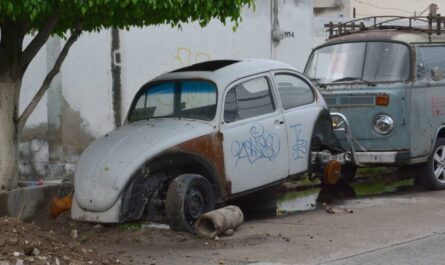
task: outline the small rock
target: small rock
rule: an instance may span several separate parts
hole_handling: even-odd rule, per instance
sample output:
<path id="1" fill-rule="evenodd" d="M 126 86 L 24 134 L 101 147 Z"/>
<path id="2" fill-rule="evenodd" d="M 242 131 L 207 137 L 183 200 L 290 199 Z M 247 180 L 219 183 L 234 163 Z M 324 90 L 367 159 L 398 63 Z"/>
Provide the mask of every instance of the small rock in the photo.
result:
<path id="1" fill-rule="evenodd" d="M 204 245 L 207 246 L 210 244 L 206 241 L 205 243 L 204 241 Z"/>
<path id="2" fill-rule="evenodd" d="M 94 229 L 98 229 L 102 228 L 102 225 L 98 224 L 96 224 L 95 226 L 94 224 Z"/>
<path id="3" fill-rule="evenodd" d="M 58 258 L 55 258 L 55 265 L 60 265 L 60 262 Z"/>
<path id="4" fill-rule="evenodd" d="M 14 251 L 13 254 L 13 256 L 17 257 L 21 255 L 21 253 L 16 251 Z"/>
<path id="5" fill-rule="evenodd" d="M 215 235 L 214 240 L 219 241 L 219 237 L 217 235 L 216 237 Z"/>
<path id="6" fill-rule="evenodd" d="M 69 257 L 65 255 L 61 258 L 64 260 L 68 260 L 66 261 L 70 260 L 70 257 Z"/>
<path id="7" fill-rule="evenodd" d="M 17 230 L 16 229 L 12 229 L 13 234 L 14 233 L 17 233 Z"/>
<path id="8" fill-rule="evenodd" d="M 14 265 L 24 265 L 24 261 L 21 259 L 17 259 L 16 264 Z"/>
<path id="9" fill-rule="evenodd" d="M 234 232 L 236 232 L 232 229 L 228 229 L 225 233 L 226 236 L 230 236 L 234 235 Z"/>
<path id="10" fill-rule="evenodd" d="M 78 237 L 78 233 L 77 229 L 75 229 L 71 231 L 70 235 L 73 239 L 77 239 Z"/>
<path id="11" fill-rule="evenodd" d="M 326 207 L 326 211 L 331 214 L 335 214 L 348 213 L 353 213 L 353 210 L 347 209 L 349 208 L 341 207 Z"/>
<path id="12" fill-rule="evenodd" d="M 31 252 L 32 257 L 33 256 L 37 256 L 41 254 L 40 253 L 39 249 L 35 248 L 33 248 Z"/>
<path id="13" fill-rule="evenodd" d="M 9 240 L 8 238 L 8 243 L 13 244 L 17 244 L 18 242 L 19 241 L 15 238 L 10 238 Z"/>

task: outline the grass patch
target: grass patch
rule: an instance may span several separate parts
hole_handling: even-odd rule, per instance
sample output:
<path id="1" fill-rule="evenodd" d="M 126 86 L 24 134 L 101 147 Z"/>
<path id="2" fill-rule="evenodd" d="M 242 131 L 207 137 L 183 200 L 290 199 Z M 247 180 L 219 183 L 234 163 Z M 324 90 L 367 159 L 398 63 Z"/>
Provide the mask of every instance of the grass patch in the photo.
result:
<path id="1" fill-rule="evenodd" d="M 118 224 L 117 227 L 122 230 L 137 230 L 142 228 L 142 223 L 124 223 L 122 224 Z"/>

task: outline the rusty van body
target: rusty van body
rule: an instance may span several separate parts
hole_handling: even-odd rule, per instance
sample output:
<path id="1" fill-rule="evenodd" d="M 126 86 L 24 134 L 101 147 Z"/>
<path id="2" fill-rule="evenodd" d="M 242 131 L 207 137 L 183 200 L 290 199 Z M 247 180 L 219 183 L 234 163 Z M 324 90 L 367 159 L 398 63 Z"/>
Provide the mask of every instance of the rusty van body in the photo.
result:
<path id="1" fill-rule="evenodd" d="M 418 178 L 430 189 L 445 189 L 445 36 L 442 30 L 445 19 L 438 14 L 431 14 L 427 17 L 375 17 L 355 20 L 350 22 L 337 24 L 326 24 L 329 38 L 325 43 L 313 50 L 305 69 L 305 75 L 316 82 L 327 103 L 330 111 L 339 113 L 334 121 L 335 126 L 341 127 L 345 124 L 340 115 L 346 119 L 354 142 L 353 146 L 355 157 L 352 163 L 344 167 L 343 178 L 349 181 L 353 179 L 357 166 L 382 166 L 411 167 L 417 171 Z M 346 142 L 342 141 L 344 148 L 351 148 Z"/>

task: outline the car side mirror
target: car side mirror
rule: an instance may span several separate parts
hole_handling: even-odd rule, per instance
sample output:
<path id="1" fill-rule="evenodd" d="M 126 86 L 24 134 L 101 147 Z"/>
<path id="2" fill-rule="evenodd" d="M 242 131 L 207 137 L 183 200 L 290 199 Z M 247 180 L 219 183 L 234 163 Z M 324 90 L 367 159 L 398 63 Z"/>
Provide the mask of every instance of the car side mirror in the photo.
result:
<path id="1" fill-rule="evenodd" d="M 434 81 L 438 81 L 443 80 L 443 70 L 439 67 L 433 67 L 431 70 L 431 79 Z"/>

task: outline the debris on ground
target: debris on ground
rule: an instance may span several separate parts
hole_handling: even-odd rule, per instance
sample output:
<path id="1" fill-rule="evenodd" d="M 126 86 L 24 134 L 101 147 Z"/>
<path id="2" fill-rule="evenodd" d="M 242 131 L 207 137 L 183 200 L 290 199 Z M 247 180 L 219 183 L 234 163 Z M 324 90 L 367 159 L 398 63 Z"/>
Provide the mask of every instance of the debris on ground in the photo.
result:
<path id="1" fill-rule="evenodd" d="M 43 230 L 35 224 L 23 222 L 11 217 L 2 217 L 0 220 L 0 264 L 4 265 L 27 264 L 43 265 L 50 264 L 66 265 L 89 264 L 119 264 L 114 257 L 104 257 L 100 255 L 93 250 L 80 247 L 76 241 L 66 242 L 57 237 L 56 233 L 50 231 L 48 232 Z"/>
<path id="2" fill-rule="evenodd" d="M 235 229 L 239 227 L 243 223 L 244 219 L 243 213 L 239 207 L 231 205 L 212 211 L 206 213 L 200 216 L 195 225 L 198 235 L 199 235 L 205 238 L 214 238 L 219 235 L 223 234 L 230 230 L 229 234 L 233 234 Z"/>
<path id="3" fill-rule="evenodd" d="M 343 207 L 331 207 L 327 206 L 326 209 L 327 212 L 331 214 L 336 214 L 349 213 L 353 213 L 353 210 Z"/>

